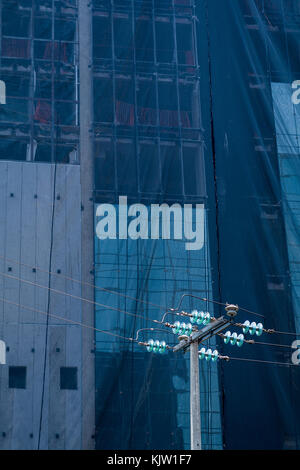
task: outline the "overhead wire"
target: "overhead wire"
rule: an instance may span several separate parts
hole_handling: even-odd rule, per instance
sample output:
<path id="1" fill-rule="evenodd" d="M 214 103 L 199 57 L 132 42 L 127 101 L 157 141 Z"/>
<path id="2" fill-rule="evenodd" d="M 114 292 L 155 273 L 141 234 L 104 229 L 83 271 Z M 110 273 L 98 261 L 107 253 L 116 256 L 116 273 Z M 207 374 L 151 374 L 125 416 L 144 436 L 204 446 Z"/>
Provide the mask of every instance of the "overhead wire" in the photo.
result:
<path id="1" fill-rule="evenodd" d="M 26 267 L 31 269 L 35 269 L 39 271 L 47 274 L 56 276 L 79 284 L 84 285 L 95 288 L 97 290 L 109 293 L 133 300 L 137 302 L 144 303 L 155 307 L 162 308 L 159 304 L 130 296 L 128 294 L 124 294 L 102 287 L 96 285 L 85 281 L 81 281 L 65 275 L 61 273 L 56 273 L 52 271 L 47 271 L 47 270 L 34 265 L 30 265 L 25 263 L 19 262 L 10 258 L 5 257 L 0 255 L 0 259 Z"/>
<path id="2" fill-rule="evenodd" d="M 229 356 L 229 363 L 230 361 L 231 360 L 244 361 L 248 362 L 261 363 L 277 365 L 288 367 L 295 366 L 295 367 L 299 367 L 299 365 L 291 363 L 287 363 L 274 361 L 263 360 L 247 358 L 243 358 L 233 357 Z"/>
<path id="3" fill-rule="evenodd" d="M 107 309 L 117 311 L 126 315 L 136 317 L 156 323 L 164 323 L 164 319 L 166 315 L 171 314 L 180 315 L 180 312 L 176 312 L 177 309 L 170 308 L 164 313 L 161 321 L 150 318 L 111 306 L 88 299 L 60 290 L 49 287 L 30 281 L 21 278 L 7 273 L 0 272 L 0 276 L 19 281 L 33 286 L 51 291 L 58 294 L 63 295 L 92 304 L 96 306 L 107 308 Z M 180 305 L 183 298 L 188 297 L 196 298 L 200 300 L 222 305 L 227 306 L 227 304 L 221 303 L 217 301 L 212 300 L 191 294 L 182 294 L 179 304 Z M 292 332 L 288 332 L 278 331 L 273 329 L 264 331 L 274 334 L 282 334 L 296 336 L 300 336 L 300 333 Z M 113 291 L 109 291 L 114 294 L 120 294 Z M 132 300 L 139 300 L 132 297 Z M 49 271 L 43 270 L 44 271 L 51 274 Z M 240 326 L 242 325 L 236 324 L 234 326 Z M 72 277 L 68 279 L 73 280 Z M 149 301 L 142 301 L 147 303 Z M 156 304 L 158 307 L 160 306 Z"/>
<path id="4" fill-rule="evenodd" d="M 94 330 L 94 331 L 120 338 L 130 341 L 135 341 L 133 338 L 127 337 L 121 335 L 97 328 L 79 321 L 69 319 L 60 315 L 55 314 L 44 311 L 15 302 L 12 301 L 1 297 L 0 302 L 4 302 L 8 304 L 16 306 L 30 311 L 39 313 L 51 317 L 55 318 L 59 320 L 67 322 L 75 325 Z"/>
<path id="5" fill-rule="evenodd" d="M 70 293 L 42 285 L 8 274 L 0 272 L 0 276 L 3 276 L 9 279 L 17 280 L 17 281 L 21 282 L 40 288 L 59 294 L 66 296 L 89 303 L 96 306 L 107 308 L 107 309 L 117 311 L 133 317 L 138 317 L 144 320 L 147 320 L 156 323 L 162 323 L 158 320 L 155 320 L 151 318 L 146 317 L 142 315 L 132 313 L 125 310 L 122 310 L 116 307 L 111 306 L 78 296 Z"/>

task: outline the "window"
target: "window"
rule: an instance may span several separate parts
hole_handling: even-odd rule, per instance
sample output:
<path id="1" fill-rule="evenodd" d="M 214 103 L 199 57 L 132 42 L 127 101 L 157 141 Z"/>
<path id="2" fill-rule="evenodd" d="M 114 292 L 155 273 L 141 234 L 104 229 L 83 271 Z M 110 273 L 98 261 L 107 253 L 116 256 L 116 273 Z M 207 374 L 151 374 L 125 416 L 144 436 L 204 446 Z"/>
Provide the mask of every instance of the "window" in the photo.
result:
<path id="1" fill-rule="evenodd" d="M 76 150 L 76 145 L 71 146 L 65 145 L 60 145 L 56 144 L 54 150 L 54 160 L 59 163 L 62 163 L 67 164 L 76 161 L 77 156 L 76 155 L 77 148 Z"/>
<path id="2" fill-rule="evenodd" d="M 2 41 L 2 48 L 1 53 L 3 57 L 16 58 L 29 58 L 30 56 L 30 41 L 26 39 L 3 38 Z"/>
<path id="3" fill-rule="evenodd" d="M 6 9 L 3 9 L 2 16 L 2 34 L 5 36 L 28 37 L 29 35 L 30 17 L 28 16 L 22 15 L 19 10 L 16 15 L 10 8 Z"/>
<path id="4" fill-rule="evenodd" d="M 29 96 L 29 77 L 24 74 L 22 75 L 8 75 L 4 76 L 2 75 L 1 79 L 5 82 L 6 86 L 6 93 L 7 97 L 11 96 L 18 97 L 24 97 Z"/>
<path id="5" fill-rule="evenodd" d="M 66 102 L 55 102 L 55 124 L 58 125 L 74 126 L 76 122 L 76 110 L 75 105 L 74 103 Z"/>
<path id="6" fill-rule="evenodd" d="M 162 180 L 163 190 L 164 194 L 171 195 L 182 195 L 182 176 L 181 165 L 180 148 L 178 144 L 174 142 L 161 142 L 161 154 L 162 176 Z"/>
<path id="7" fill-rule="evenodd" d="M 39 98 L 50 99 L 52 94 L 52 84 L 51 80 L 45 80 L 47 79 L 40 80 L 42 79 L 37 79 L 36 82 L 35 91 L 34 89 L 35 97 L 35 98 Z"/>
<path id="8" fill-rule="evenodd" d="M 156 53 L 157 61 L 163 63 L 172 63 L 174 60 L 174 44 L 173 27 L 172 23 L 169 18 L 160 18 L 156 20 Z"/>
<path id="9" fill-rule="evenodd" d="M 155 83 L 154 79 L 139 79 L 137 85 L 137 92 L 138 118 L 139 124 L 146 125 L 156 125 L 157 120 L 156 99 L 156 94 Z"/>
<path id="10" fill-rule="evenodd" d="M 192 23 L 188 22 L 180 22 L 177 20 L 176 28 L 177 42 L 178 64 L 193 65 L 195 64 L 194 53 L 193 41 L 192 36 Z"/>
<path id="11" fill-rule="evenodd" d="M 77 367 L 61 367 L 60 370 L 60 389 L 65 390 L 77 390 L 78 387 L 77 382 Z"/>
<path id="12" fill-rule="evenodd" d="M 108 78 L 94 78 L 94 120 L 97 122 L 113 122 L 114 118 L 113 113 L 113 95 L 112 80 Z"/>
<path id="13" fill-rule="evenodd" d="M 205 174 L 204 165 L 203 148 L 201 144 L 189 142 L 185 142 L 183 145 L 183 158 L 184 174 L 185 194 L 190 195 L 196 195 L 205 196 L 206 189 L 205 188 Z"/>
<path id="14" fill-rule="evenodd" d="M 114 158 L 113 147 L 112 143 L 110 139 L 103 140 L 95 142 L 95 181 L 96 189 L 101 191 L 106 190 L 114 190 L 115 186 L 115 167 Z"/>
<path id="15" fill-rule="evenodd" d="M 180 99 L 180 113 L 181 123 L 182 127 L 187 128 L 199 128 L 200 124 L 199 122 L 200 116 L 200 106 L 199 95 L 197 91 L 199 85 L 197 82 L 193 83 L 180 83 L 179 87 Z"/>
<path id="16" fill-rule="evenodd" d="M 75 85 L 74 81 L 60 80 L 56 80 L 54 83 L 54 91 L 55 99 L 58 100 L 70 100 L 74 101 L 75 99 Z"/>
<path id="17" fill-rule="evenodd" d="M 10 367 L 9 368 L 9 388 L 13 388 L 24 389 L 26 388 L 26 372 L 27 368 L 22 366 L 12 366 Z"/>
<path id="18" fill-rule="evenodd" d="M 135 116 L 134 109 L 134 94 L 133 81 L 130 76 L 128 79 L 116 79 L 116 101 L 115 105 L 116 119 L 117 123 L 121 125 L 132 126 L 134 125 Z"/>
<path id="19" fill-rule="evenodd" d="M 34 25 L 34 34 L 35 38 L 40 39 L 51 39 L 52 31 L 52 23 L 51 19 L 45 18 L 35 18 Z"/>
<path id="20" fill-rule="evenodd" d="M 112 39 L 110 19 L 109 17 L 93 17 L 93 40 L 94 58 L 107 58 L 112 59 Z"/>
<path id="21" fill-rule="evenodd" d="M 156 194 L 161 192 L 160 174 L 160 170 L 158 150 L 156 142 L 151 141 L 144 140 L 146 141 L 140 141 L 139 146 L 139 169 L 140 191 L 143 193 L 154 193 Z"/>
<path id="22" fill-rule="evenodd" d="M 135 146 L 133 142 L 129 139 L 121 139 L 117 141 L 117 165 L 118 187 L 119 194 L 136 194 L 137 190 L 136 163 Z"/>
<path id="23" fill-rule="evenodd" d="M 55 20 L 55 39 L 57 40 L 70 41 L 74 42 L 75 38 L 76 24 L 74 21 L 66 20 L 57 20 L 59 19 Z"/>
<path id="24" fill-rule="evenodd" d="M 114 35 L 115 55 L 117 59 L 129 60 L 133 58 L 133 44 L 132 29 L 132 25 L 131 18 L 114 18 Z"/>
<path id="25" fill-rule="evenodd" d="M 165 127 L 178 127 L 178 114 L 177 91 L 175 82 L 170 80 L 164 81 L 158 81 L 159 97 L 159 106 L 160 126 Z"/>
<path id="26" fill-rule="evenodd" d="M 153 34 L 152 19 L 151 18 L 147 19 L 137 19 L 135 26 L 135 39 L 136 59 L 142 61 L 149 62 L 153 62 L 154 58 L 154 50 Z"/>
<path id="27" fill-rule="evenodd" d="M 34 161 L 41 162 L 47 162 L 51 161 L 52 155 L 52 150 L 51 143 L 46 141 L 41 141 L 43 142 L 38 142 L 34 156 Z"/>

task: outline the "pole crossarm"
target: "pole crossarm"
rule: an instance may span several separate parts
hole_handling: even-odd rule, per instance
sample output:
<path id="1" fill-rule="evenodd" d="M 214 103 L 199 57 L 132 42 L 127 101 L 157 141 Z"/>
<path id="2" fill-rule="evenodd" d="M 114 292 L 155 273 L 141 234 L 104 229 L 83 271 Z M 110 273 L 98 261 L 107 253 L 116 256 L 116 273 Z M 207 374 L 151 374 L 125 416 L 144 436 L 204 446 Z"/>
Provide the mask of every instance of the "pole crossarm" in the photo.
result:
<path id="1" fill-rule="evenodd" d="M 196 342 L 199 343 L 221 332 L 233 322 L 223 316 L 213 321 L 199 331 L 192 333 L 192 335 L 186 339 L 182 339 L 179 344 L 174 347 L 173 352 L 177 352 L 181 350 L 184 352 L 189 348 L 191 344 Z"/>

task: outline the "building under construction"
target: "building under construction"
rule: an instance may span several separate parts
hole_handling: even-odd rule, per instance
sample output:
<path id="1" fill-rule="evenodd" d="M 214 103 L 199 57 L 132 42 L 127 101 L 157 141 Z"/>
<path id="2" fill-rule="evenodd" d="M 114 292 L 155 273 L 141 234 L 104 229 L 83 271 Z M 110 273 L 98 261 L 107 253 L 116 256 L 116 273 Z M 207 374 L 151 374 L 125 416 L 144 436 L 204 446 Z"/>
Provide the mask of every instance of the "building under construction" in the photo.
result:
<path id="1" fill-rule="evenodd" d="M 299 264 L 300 90 L 300 0 L 251 0 L 222 2 L 211 0 L 0 0 L 0 302 L 0 338 L 6 345 L 6 363 L 0 366 L 0 449 L 190 449 L 189 367 L 188 354 L 151 354 L 138 342 L 165 341 L 171 347 L 178 342 L 171 330 L 153 323 L 169 311 L 168 322 L 174 322 L 170 308 L 176 309 L 182 296 L 187 293 L 180 308 L 186 311 L 202 310 L 217 318 L 224 314 L 223 302 L 233 302 L 248 311 L 240 310 L 239 321 L 262 321 L 265 328 L 276 331 L 256 344 L 246 344 L 241 348 L 225 345 L 220 336 L 206 344 L 231 358 L 228 362 L 201 362 L 200 381 L 202 444 L 204 449 L 300 449 L 299 370 L 292 361 L 292 343 L 300 332 L 298 269 Z M 121 236 L 99 239 L 96 232 L 99 205 L 106 204 L 115 209 L 120 220 L 119 197 L 126 197 L 128 205 L 205 206 L 202 249 L 186 250 L 186 241 L 171 231 L 169 237 Z"/>

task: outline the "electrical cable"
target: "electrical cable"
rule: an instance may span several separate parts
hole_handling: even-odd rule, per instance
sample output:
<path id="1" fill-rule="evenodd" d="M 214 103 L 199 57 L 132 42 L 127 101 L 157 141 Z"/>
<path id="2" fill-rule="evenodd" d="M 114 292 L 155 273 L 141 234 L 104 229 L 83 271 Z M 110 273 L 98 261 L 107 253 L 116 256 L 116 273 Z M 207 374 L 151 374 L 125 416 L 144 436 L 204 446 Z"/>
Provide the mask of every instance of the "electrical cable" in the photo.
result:
<path id="1" fill-rule="evenodd" d="M 161 323 L 160 321 L 149 318 L 142 315 L 136 314 L 122 310 L 116 307 L 111 306 L 97 302 L 87 299 L 59 290 L 49 287 L 35 283 L 34 282 L 22 279 L 16 276 L 14 276 L 0 272 L 0 276 L 3 276 L 7 278 L 16 280 L 33 286 L 51 291 L 55 293 L 70 297 L 85 302 L 89 303 L 96 306 L 107 308 L 107 309 L 117 311 L 133 317 L 138 317 L 144 320 L 147 320 L 156 323 Z"/>
<path id="2" fill-rule="evenodd" d="M 105 288 L 98 286 L 88 282 L 78 280 L 68 276 L 43 269 L 39 267 L 34 266 L 11 259 L 0 255 L 0 259 L 23 266 L 43 272 L 47 274 L 57 276 L 73 282 L 95 288 L 97 290 L 106 292 L 120 296 L 132 300 L 150 305 L 156 307 L 161 308 L 161 305 L 148 301 L 140 299 L 124 294 Z"/>
<path id="3" fill-rule="evenodd" d="M 4 302 L 8 304 L 23 308 L 30 311 L 35 312 L 64 321 L 75 325 L 94 330 L 94 331 L 98 332 L 123 339 L 130 341 L 135 341 L 135 339 L 127 337 L 91 326 L 81 322 L 63 317 L 59 315 L 40 310 L 32 307 L 26 306 L 22 304 L 17 303 L 4 298 L 0 298 L 0 302 Z"/>
<path id="4" fill-rule="evenodd" d="M 272 361 L 262 360 L 246 358 L 242 358 L 232 357 L 230 355 L 229 360 L 230 363 L 230 360 L 235 360 L 252 362 L 263 363 L 277 365 L 288 367 L 293 366 L 298 367 L 300 366 L 292 363 L 287 363 Z"/>
<path id="5" fill-rule="evenodd" d="M 127 315 L 140 318 L 146 320 L 156 323 L 164 323 L 164 319 L 166 315 L 171 314 L 180 315 L 180 312 L 174 312 L 175 309 L 170 308 L 164 314 L 161 321 L 149 318 L 142 315 L 136 314 L 119 309 L 115 307 L 104 304 L 87 299 L 56 289 L 38 284 L 15 276 L 0 272 L 0 276 L 3 276 L 7 278 L 12 279 L 31 285 L 35 287 L 41 288 L 52 291 L 55 293 L 63 295 L 92 304 L 96 306 L 103 307 L 111 310 L 118 311 Z M 183 294 L 180 300 L 179 305 L 184 297 L 191 297 L 196 298 L 200 300 L 223 305 L 228 305 L 222 303 L 197 296 L 190 294 Z M 296 336 L 300 336 L 300 333 L 292 332 L 285 332 L 274 330 L 269 330 L 273 334 L 283 334 Z M 236 324 L 234 326 L 240 326 L 242 325 Z"/>

